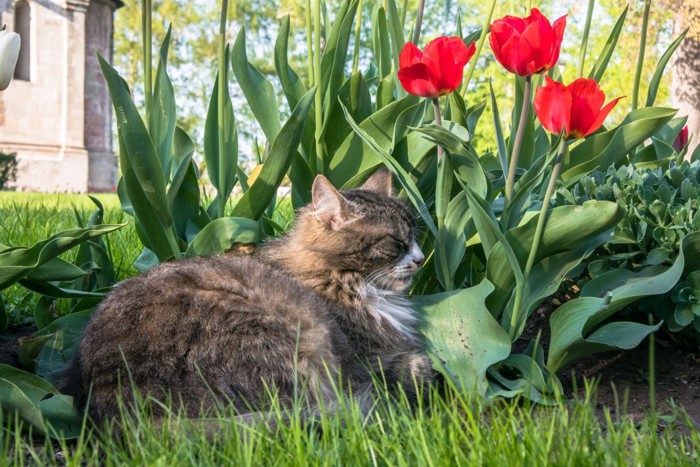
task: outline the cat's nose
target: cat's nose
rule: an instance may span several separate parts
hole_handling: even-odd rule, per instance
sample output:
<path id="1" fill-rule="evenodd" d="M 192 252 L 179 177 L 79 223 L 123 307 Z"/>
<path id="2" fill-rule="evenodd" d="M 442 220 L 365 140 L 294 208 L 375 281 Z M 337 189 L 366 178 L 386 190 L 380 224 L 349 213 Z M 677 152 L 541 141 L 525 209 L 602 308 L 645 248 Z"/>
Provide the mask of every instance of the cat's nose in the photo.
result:
<path id="1" fill-rule="evenodd" d="M 411 246 L 411 261 L 416 267 L 420 267 L 424 263 L 425 259 L 424 255 L 421 250 L 416 241 L 414 241 Z"/>

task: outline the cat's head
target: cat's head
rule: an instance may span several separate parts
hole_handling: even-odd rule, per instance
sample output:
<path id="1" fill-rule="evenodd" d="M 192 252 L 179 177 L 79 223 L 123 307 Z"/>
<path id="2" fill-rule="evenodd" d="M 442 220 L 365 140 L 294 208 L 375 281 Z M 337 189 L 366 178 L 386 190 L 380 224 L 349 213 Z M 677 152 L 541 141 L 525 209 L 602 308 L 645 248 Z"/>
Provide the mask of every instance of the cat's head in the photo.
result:
<path id="1" fill-rule="evenodd" d="M 425 259 L 417 243 L 418 227 L 414 213 L 393 194 L 391 174 L 387 169 L 380 169 L 359 188 L 340 192 L 322 175 L 316 176 L 312 191 L 312 202 L 302 213 L 307 225 L 313 232 L 313 242 L 307 244 L 326 264 L 319 267 L 358 273 L 369 283 L 378 288 L 391 291 L 405 291 L 410 285 L 413 277 Z"/>

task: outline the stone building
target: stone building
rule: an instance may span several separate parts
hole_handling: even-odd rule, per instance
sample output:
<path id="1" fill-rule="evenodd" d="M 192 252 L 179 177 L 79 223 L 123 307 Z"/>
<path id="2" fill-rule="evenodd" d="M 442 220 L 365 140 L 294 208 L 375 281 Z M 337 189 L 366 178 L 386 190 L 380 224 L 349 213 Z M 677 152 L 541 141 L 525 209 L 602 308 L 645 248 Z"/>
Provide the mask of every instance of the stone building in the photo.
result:
<path id="1" fill-rule="evenodd" d="M 97 52 L 111 62 L 113 45 L 113 18 L 115 10 L 124 4 L 119 0 L 0 0 L 0 22 L 21 35 L 22 44 L 13 82 L 0 96 L 0 152 L 17 154 L 19 162 L 14 187 L 19 190 L 53 192 L 109 191 L 117 182 L 117 160 L 112 149 L 112 115 L 111 100 L 96 57 Z"/>

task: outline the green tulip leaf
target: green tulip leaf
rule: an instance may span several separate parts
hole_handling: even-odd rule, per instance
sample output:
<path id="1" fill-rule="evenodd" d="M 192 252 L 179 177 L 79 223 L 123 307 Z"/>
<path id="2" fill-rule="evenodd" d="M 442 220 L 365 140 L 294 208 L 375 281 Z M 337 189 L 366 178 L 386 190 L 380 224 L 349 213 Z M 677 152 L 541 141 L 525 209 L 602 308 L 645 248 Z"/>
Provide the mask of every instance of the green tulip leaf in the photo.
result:
<path id="1" fill-rule="evenodd" d="M 19 418 L 33 428 L 56 439 L 74 439 L 80 435 L 83 424 L 83 417 L 74 409 L 72 398 L 60 394 L 57 389 L 43 379 L 39 377 L 7 365 L 0 364 L 0 404 L 5 414 L 16 413 Z"/>
<path id="2" fill-rule="evenodd" d="M 108 85 L 114 106 L 119 137 L 119 150 L 120 165 L 128 198 L 140 225 L 139 235 L 144 243 L 153 250 L 161 261 L 179 257 L 180 253 L 173 225 L 172 217 L 168 208 L 166 192 L 166 183 L 156 150 L 146 127 L 132 99 L 127 86 L 117 72 L 99 55 L 99 62 Z"/>
<path id="3" fill-rule="evenodd" d="M 234 243 L 258 243 L 260 240 L 259 224 L 255 221 L 247 218 L 239 217 L 227 217 L 217 219 L 207 224 L 195 238 L 191 241 L 185 256 L 202 256 L 217 253 L 223 253 L 230 249 Z"/>
<path id="4" fill-rule="evenodd" d="M 478 286 L 434 295 L 414 297 L 414 301 L 428 322 L 427 335 L 432 347 L 432 354 L 437 367 L 442 369 L 446 374 L 465 390 L 483 395 L 487 389 L 486 372 L 489 367 L 505 359 L 510 353 L 511 343 L 508 334 L 500 327 L 486 307 L 484 301 L 493 290 L 492 285 L 485 279 Z"/>
<path id="5" fill-rule="evenodd" d="M 26 277 L 64 252 L 90 239 L 118 230 L 127 224 L 110 225 L 105 224 L 86 228 L 67 230 L 56 234 L 30 247 L 24 247 L 8 248 L 0 251 L 0 290 L 1 290 Z M 67 263 L 54 262 L 50 267 L 55 268 L 59 265 L 69 271 L 72 276 L 76 268 L 66 266 Z M 47 272 L 51 269 L 47 269 L 36 276 L 48 279 Z M 59 280 L 65 279 L 66 275 L 60 270 Z"/>
<path id="6" fill-rule="evenodd" d="M 272 144 L 269 154 L 258 177 L 250 188 L 236 204 L 232 213 L 232 217 L 245 217 L 256 220 L 262 215 L 275 196 L 279 186 L 290 167 L 297 153 L 297 149 L 300 144 L 306 118 L 311 106 L 317 88 L 314 87 L 306 93 L 292 113 Z"/>

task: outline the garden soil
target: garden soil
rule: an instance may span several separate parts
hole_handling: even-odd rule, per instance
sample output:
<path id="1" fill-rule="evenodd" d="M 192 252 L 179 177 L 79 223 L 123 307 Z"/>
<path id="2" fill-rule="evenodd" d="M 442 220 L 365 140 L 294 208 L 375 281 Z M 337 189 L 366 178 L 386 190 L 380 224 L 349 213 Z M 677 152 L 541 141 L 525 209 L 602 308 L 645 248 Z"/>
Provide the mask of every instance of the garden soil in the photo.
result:
<path id="1" fill-rule="evenodd" d="M 604 408 L 608 408 L 613 417 L 622 416 L 640 420 L 650 413 L 650 348 L 648 339 L 633 350 L 600 353 L 585 357 L 564 370 L 560 377 L 565 393 L 570 396 L 582 398 L 587 382 L 596 382 L 596 409 L 602 419 Z M 654 339 L 654 380 L 656 406 L 662 416 L 674 414 L 679 406 L 689 415 L 694 426 L 700 430 L 700 348 L 691 349 L 679 347 L 661 332 Z M 539 334 L 545 353 L 550 336 L 549 317 L 559 304 L 571 298 L 564 295 L 559 295 L 541 306 L 533 313 L 521 338 L 514 346 L 516 351 L 523 351 L 525 346 Z"/>

